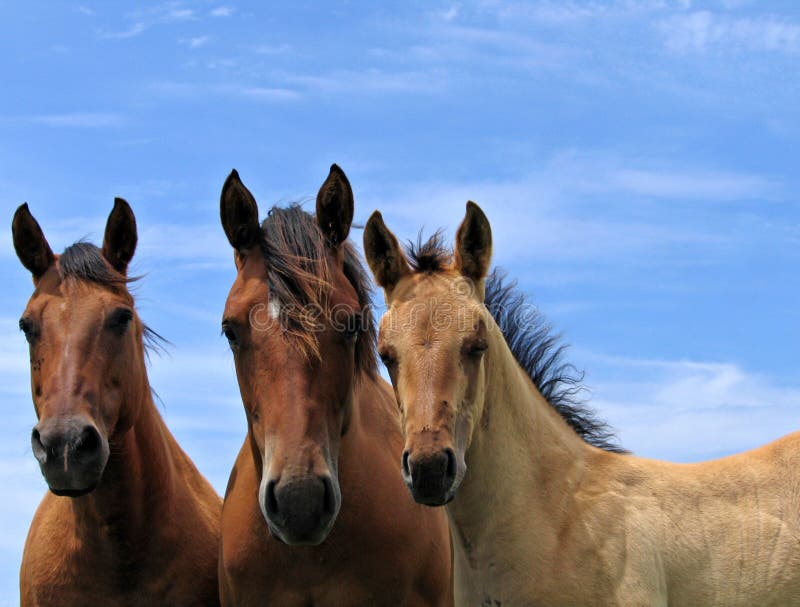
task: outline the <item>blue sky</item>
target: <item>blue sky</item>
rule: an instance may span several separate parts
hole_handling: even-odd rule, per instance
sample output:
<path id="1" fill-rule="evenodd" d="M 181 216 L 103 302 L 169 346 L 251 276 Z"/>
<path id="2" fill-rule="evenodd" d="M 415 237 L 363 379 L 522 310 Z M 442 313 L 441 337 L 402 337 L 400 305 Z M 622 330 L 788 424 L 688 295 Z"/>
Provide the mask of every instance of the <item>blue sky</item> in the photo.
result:
<path id="1" fill-rule="evenodd" d="M 799 84 L 800 7 L 793 2 L 627 0 L 603 2 L 312 2 L 0 3 L 0 208 L 9 225 L 15 206 L 27 200 L 56 251 L 85 235 L 99 241 L 115 195 L 128 199 L 137 214 L 141 239 L 133 270 L 147 275 L 137 290 L 140 315 L 175 344 L 168 356 L 153 359 L 150 374 L 171 429 L 220 492 L 245 431 L 232 362 L 218 327 L 223 304 L 234 275 L 230 251 L 218 222 L 218 195 L 225 176 L 235 166 L 265 210 L 274 203 L 312 200 L 332 161 L 341 164 L 354 186 L 358 223 L 379 207 L 389 225 L 402 239 L 444 225 L 452 236 L 469 198 L 479 202 L 493 223 L 496 262 L 507 268 L 571 345 L 569 358 L 586 372 L 594 404 L 618 431 L 623 443 L 641 455 L 691 462 L 754 447 L 800 427 L 800 272 Z M 10 229 L 0 235 L 0 391 L 6 416 L 0 432 L 0 479 L 7 492 L 0 509 L 0 597 L 17 604 L 16 572 L 27 527 L 45 487 L 29 449 L 29 432 L 35 420 L 30 400 L 26 343 L 16 325 L 31 290 L 30 279 L 13 254 Z"/>

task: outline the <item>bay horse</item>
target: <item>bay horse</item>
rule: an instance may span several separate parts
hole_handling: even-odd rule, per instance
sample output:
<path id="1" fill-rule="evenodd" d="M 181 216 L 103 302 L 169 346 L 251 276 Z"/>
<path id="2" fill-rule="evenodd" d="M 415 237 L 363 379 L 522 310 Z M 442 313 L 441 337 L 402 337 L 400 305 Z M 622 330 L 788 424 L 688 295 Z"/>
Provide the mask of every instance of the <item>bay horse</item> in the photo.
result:
<path id="1" fill-rule="evenodd" d="M 404 252 L 377 211 L 365 225 L 364 248 L 368 264 L 385 293 L 388 309 L 380 323 L 379 352 L 388 369 L 404 419 L 405 447 L 400 464 L 407 484 L 418 503 L 446 506 L 454 542 L 456 604 L 491 606 L 565 605 L 620 606 L 800 606 L 800 432 L 754 450 L 705 463 L 675 464 L 623 454 L 607 428 L 576 397 L 577 377 L 561 360 L 561 350 L 546 326 L 528 315 L 522 296 L 496 273 L 487 277 L 492 251 L 491 224 L 478 206 L 470 201 L 451 252 L 437 236 Z"/>
<path id="2" fill-rule="evenodd" d="M 224 501 L 221 532 L 220 575 L 222 605 L 336 606 L 429 606 L 452 605 L 451 546 L 445 512 L 416 504 L 409 496 L 395 463 L 403 447 L 400 419 L 391 388 L 377 373 L 374 321 L 370 309 L 370 289 L 367 274 L 348 238 L 354 206 L 352 189 L 342 169 L 333 165 L 316 198 L 316 218 L 297 206 L 273 208 L 260 226 L 256 201 L 234 170 L 226 180 L 221 192 L 221 222 L 233 250 L 237 273 L 225 305 L 222 328 L 231 348 L 247 422 L 247 434 L 231 474 Z"/>
<path id="3" fill-rule="evenodd" d="M 135 218 L 127 202 L 117 198 L 107 221 L 102 249 L 81 241 L 55 256 L 26 203 L 17 209 L 12 225 L 14 247 L 21 262 L 32 274 L 35 288 L 19 323 L 29 344 L 33 401 L 38 421 L 31 435 L 32 448 L 49 489 L 37 509 L 26 539 L 20 573 L 20 593 L 22 606 L 219 606 L 217 574 L 219 523 L 222 501 L 174 439 L 153 403 L 145 365 L 145 342 L 155 336 L 137 316 L 126 270 L 138 243 Z"/>

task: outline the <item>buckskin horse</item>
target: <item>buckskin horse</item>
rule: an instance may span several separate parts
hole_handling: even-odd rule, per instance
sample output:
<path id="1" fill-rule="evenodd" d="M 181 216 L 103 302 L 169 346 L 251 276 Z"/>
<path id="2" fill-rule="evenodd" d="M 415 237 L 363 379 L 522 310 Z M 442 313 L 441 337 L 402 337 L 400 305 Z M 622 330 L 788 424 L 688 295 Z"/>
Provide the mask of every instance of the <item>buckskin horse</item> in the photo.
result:
<path id="1" fill-rule="evenodd" d="M 490 224 L 481 209 L 470 201 L 451 253 L 436 236 L 405 254 L 377 211 L 369 220 L 364 233 L 364 250 L 370 267 L 384 291 L 389 308 L 380 323 L 379 352 L 388 369 L 404 419 L 405 445 L 400 468 L 416 501 L 434 506 L 446 504 L 454 542 L 456 604 L 473 606 L 586 605 L 649 606 L 777 606 L 800 605 L 800 433 L 792 434 L 755 450 L 704 463 L 674 464 L 622 454 L 606 428 L 575 398 L 576 378 L 560 360 L 560 349 L 542 322 L 530 322 L 518 293 L 496 275 L 487 278 L 492 249 Z"/>
<path id="2" fill-rule="evenodd" d="M 347 240 L 353 216 L 353 194 L 345 174 L 334 164 L 317 197 L 315 218 L 297 206 L 273 208 L 260 226 L 256 201 L 234 170 L 224 183 L 221 195 L 221 223 L 233 249 L 237 274 L 225 305 L 222 327 L 232 350 L 247 423 L 247 436 L 233 468 L 224 500 L 221 535 L 220 578 L 222 605 L 337 606 L 452 605 L 451 548 L 445 512 L 416 504 L 408 494 L 396 465 L 403 443 L 398 410 L 390 387 L 378 374 L 368 278 L 353 246 Z"/>
<path id="3" fill-rule="evenodd" d="M 31 437 L 33 451 L 50 490 L 39 505 L 27 536 L 20 572 L 21 605 L 28 606 L 203 606 L 219 604 L 217 574 L 220 498 L 173 438 L 153 403 L 145 365 L 145 342 L 154 335 L 137 317 L 126 274 L 138 240 L 134 215 L 125 200 L 117 199 L 107 222 L 102 249 L 81 241 L 55 256 L 26 203 L 17 209 L 12 224 L 14 246 L 21 262 L 32 274 L 35 288 L 19 323 L 29 344 L 33 401 L 38 420 Z"/>

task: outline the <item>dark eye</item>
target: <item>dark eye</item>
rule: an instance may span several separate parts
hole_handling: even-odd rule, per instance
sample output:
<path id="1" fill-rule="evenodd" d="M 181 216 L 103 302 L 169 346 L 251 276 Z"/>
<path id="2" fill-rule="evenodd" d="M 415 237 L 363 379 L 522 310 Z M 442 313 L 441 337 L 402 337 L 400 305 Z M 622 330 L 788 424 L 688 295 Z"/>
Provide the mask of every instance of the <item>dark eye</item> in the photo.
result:
<path id="1" fill-rule="evenodd" d="M 470 345 L 467 350 L 467 355 L 478 358 L 484 354 L 488 348 L 488 343 L 484 340 L 479 340 Z"/>
<path id="2" fill-rule="evenodd" d="M 355 342 L 360 332 L 360 320 L 356 318 L 352 318 L 347 321 L 345 326 L 341 329 L 341 333 L 345 340 L 349 342 Z"/>
<path id="3" fill-rule="evenodd" d="M 110 314 L 107 320 L 107 327 L 112 330 L 121 335 L 126 331 L 133 317 L 133 311 L 129 308 L 118 308 Z"/>
<path id="4" fill-rule="evenodd" d="M 26 317 L 22 317 L 19 322 L 19 326 L 20 330 L 24 333 L 26 339 L 29 343 L 33 343 L 38 334 L 36 327 L 32 320 Z"/>
<path id="5" fill-rule="evenodd" d="M 387 351 L 381 351 L 379 354 L 381 360 L 385 366 L 389 367 L 395 363 L 396 359 L 391 352 Z"/>
<path id="6" fill-rule="evenodd" d="M 238 337 L 236 331 L 230 323 L 224 322 L 222 326 L 222 332 L 228 341 L 231 348 L 235 348 L 238 347 L 239 343 Z"/>

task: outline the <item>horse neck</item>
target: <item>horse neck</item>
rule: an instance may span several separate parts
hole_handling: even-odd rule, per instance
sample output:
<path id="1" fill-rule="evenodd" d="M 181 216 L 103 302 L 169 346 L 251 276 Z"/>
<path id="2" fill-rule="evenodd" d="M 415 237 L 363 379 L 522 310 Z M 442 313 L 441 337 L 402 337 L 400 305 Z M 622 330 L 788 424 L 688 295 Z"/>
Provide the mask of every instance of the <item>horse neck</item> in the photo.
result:
<path id="1" fill-rule="evenodd" d="M 590 447 L 571 429 L 560 415 L 542 396 L 514 357 L 499 329 L 494 326 L 490 331 L 489 346 L 484 359 L 485 371 L 484 407 L 481 419 L 477 420 L 466 456 L 467 472 L 455 500 L 447 507 L 451 520 L 467 545 L 477 546 L 483 542 L 489 551 L 497 543 L 492 540 L 496 533 L 508 534 L 503 528 L 511 516 L 523 516 L 541 537 L 537 537 L 537 547 L 546 550 L 551 529 L 557 528 L 564 511 L 563 507 L 582 476 Z"/>
<path id="2" fill-rule="evenodd" d="M 137 400 L 138 414 L 131 427 L 119 435 L 112 435 L 109 440 L 110 454 L 101 482 L 93 492 L 83 497 L 72 500 L 78 532 L 87 535 L 106 533 L 125 541 L 151 536 L 159 524 L 169 520 L 164 511 L 173 502 L 172 498 L 176 489 L 176 444 L 156 408 L 152 398 L 148 381 L 145 373 Z M 122 409 L 134 403 L 122 403 Z"/>

